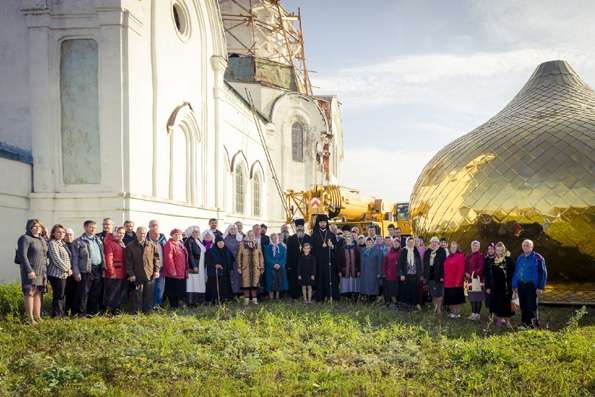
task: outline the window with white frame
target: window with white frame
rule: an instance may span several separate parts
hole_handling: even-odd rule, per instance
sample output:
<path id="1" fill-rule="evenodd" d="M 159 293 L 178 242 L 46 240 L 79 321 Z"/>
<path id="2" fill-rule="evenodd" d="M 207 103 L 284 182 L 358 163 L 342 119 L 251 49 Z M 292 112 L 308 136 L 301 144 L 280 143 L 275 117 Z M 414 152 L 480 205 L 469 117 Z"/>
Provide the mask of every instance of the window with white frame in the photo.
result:
<path id="1" fill-rule="evenodd" d="M 297 122 L 292 125 L 292 157 L 293 161 L 299 162 L 303 162 L 303 143 L 304 139 L 303 126 L 301 123 Z"/>
<path id="2" fill-rule="evenodd" d="M 253 183 L 253 213 L 255 217 L 257 217 L 261 216 L 261 178 L 259 173 L 254 174 Z"/>
<path id="3" fill-rule="evenodd" d="M 235 179 L 235 212 L 239 214 L 244 214 L 245 192 L 245 174 L 244 170 L 241 165 L 236 166 Z"/>

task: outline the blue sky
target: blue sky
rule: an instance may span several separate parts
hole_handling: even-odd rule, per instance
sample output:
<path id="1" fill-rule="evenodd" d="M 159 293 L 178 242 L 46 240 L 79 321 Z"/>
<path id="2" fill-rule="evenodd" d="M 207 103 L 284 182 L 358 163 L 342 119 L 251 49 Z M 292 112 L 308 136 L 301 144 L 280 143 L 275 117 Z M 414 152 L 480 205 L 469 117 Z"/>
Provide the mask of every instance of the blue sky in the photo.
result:
<path id="1" fill-rule="evenodd" d="M 501 110 L 521 88 L 539 63 L 556 59 L 566 60 L 591 87 L 595 87 L 595 1 L 524 0 L 474 1 L 452 0 L 447 1 L 373 0 L 366 1 L 338 0 L 283 0 L 283 4 L 291 12 L 301 7 L 308 69 L 317 72 L 310 75 L 317 94 L 337 94 L 342 105 L 345 151 L 341 184 L 361 190 L 362 194 L 371 195 L 391 201 L 408 201 L 417 176 L 435 153 L 454 139 L 474 129 Z"/>

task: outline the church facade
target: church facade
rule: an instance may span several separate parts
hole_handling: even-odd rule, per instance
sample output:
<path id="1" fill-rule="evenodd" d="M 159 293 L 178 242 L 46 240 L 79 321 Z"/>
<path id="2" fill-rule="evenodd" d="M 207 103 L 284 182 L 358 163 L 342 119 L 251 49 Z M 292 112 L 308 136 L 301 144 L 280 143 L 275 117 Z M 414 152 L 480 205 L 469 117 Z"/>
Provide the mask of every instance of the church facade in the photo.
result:
<path id="1" fill-rule="evenodd" d="M 18 269 L 11 261 L 18 236 L 23 233 L 27 218 L 39 218 L 48 228 L 58 222 L 80 234 L 84 220 L 111 217 L 118 226 L 128 218 L 143 226 L 151 219 L 159 219 L 166 235 L 171 228 L 198 225 L 204 229 L 209 218 L 217 218 L 223 226 L 239 220 L 248 226 L 263 222 L 276 231 L 284 219 L 283 207 L 266 156 L 267 149 L 282 189 L 303 190 L 316 183 L 339 183 L 343 148 L 339 102 L 335 96 L 314 96 L 297 85 L 258 78 L 258 69 L 243 68 L 247 64 L 264 65 L 271 71 L 271 62 L 260 54 L 232 54 L 228 49 L 230 38 L 221 15 L 225 0 L 8 0 L 0 4 L 0 209 L 2 215 L 0 279 L 16 278 Z M 292 66 L 278 61 L 272 65 L 285 74 Z M 237 71 L 254 70 L 252 77 L 237 79 Z M 253 112 L 249 104 L 248 91 L 256 107 Z M 245 2 L 247 6 L 256 6 L 259 1 Z"/>

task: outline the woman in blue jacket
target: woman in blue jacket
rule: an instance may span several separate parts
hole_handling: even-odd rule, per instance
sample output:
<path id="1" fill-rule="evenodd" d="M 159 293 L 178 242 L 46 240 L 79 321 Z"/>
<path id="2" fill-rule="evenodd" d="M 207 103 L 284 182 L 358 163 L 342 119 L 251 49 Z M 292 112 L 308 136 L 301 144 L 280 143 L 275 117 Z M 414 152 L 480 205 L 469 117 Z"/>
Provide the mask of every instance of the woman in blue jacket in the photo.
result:
<path id="1" fill-rule="evenodd" d="M 539 326 L 538 319 L 538 296 L 542 294 L 546 284 L 547 278 L 547 271 L 544 258 L 533 250 L 534 245 L 531 240 L 524 240 L 522 244 L 523 253 L 518 257 L 512 281 L 513 292 L 517 292 L 519 297 L 521 312 L 521 319 L 522 325 L 520 329 L 536 328 Z"/>
<path id="2" fill-rule="evenodd" d="M 265 277 L 270 299 L 272 300 L 275 294 L 276 299 L 279 299 L 280 291 L 284 290 L 288 290 L 288 285 L 285 268 L 287 256 L 285 245 L 278 243 L 278 236 L 274 232 L 270 237 L 270 244 L 264 247 L 265 269 Z"/>

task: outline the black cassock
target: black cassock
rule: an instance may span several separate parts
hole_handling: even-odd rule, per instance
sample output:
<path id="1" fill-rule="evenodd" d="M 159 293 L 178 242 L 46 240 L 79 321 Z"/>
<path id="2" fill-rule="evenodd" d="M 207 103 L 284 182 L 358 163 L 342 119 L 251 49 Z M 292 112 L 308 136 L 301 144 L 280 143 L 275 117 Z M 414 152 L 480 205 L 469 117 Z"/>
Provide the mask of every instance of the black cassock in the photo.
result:
<path id="1" fill-rule="evenodd" d="M 287 243 L 287 249 L 286 272 L 288 280 L 290 296 L 294 299 L 299 299 L 301 296 L 301 287 L 299 286 L 297 268 L 298 260 L 303 250 L 303 246 L 306 242 L 312 245 L 312 237 L 306 233 L 303 238 L 298 238 L 297 233 L 288 238 Z"/>
<path id="2" fill-rule="evenodd" d="M 315 227 L 312 237 L 317 267 L 316 268 L 316 301 L 323 301 L 325 297 L 331 297 L 331 292 L 333 300 L 339 300 L 340 296 L 339 291 L 339 283 L 337 271 L 337 266 L 335 252 L 338 243 L 335 235 L 327 229 L 323 230 Z M 328 241 L 332 242 L 334 248 L 329 250 Z"/>

